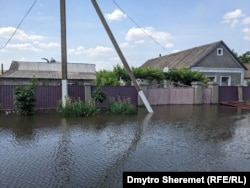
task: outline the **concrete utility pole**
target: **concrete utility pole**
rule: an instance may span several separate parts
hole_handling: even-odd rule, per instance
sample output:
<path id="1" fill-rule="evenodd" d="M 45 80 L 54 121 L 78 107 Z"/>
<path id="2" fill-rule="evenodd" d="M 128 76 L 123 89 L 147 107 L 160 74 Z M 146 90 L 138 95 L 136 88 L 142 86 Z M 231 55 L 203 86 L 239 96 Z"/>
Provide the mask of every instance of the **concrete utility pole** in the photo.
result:
<path id="1" fill-rule="evenodd" d="M 132 81 L 137 90 L 139 95 L 147 109 L 149 113 L 153 113 L 153 111 L 148 101 L 140 87 L 135 78 L 124 56 L 112 33 L 112 32 L 109 27 L 98 5 L 96 1 L 97 0 L 91 0 L 94 7 L 105 29 L 118 54 L 120 58 Z"/>
<path id="2" fill-rule="evenodd" d="M 66 104 L 66 99 L 68 96 L 68 92 L 67 75 L 67 53 L 66 36 L 66 15 L 65 0 L 60 0 L 60 11 L 61 29 L 61 53 L 62 75 L 62 105 L 65 106 Z"/>

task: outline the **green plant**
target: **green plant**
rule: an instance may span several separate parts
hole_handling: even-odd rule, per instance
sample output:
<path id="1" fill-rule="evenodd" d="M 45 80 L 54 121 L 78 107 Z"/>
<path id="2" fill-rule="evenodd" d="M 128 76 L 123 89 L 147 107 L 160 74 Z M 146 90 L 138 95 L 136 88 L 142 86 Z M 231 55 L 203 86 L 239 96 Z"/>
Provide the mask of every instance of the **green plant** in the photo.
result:
<path id="1" fill-rule="evenodd" d="M 17 111 L 18 114 L 22 116 L 30 116 L 34 114 L 35 108 L 35 104 L 36 100 L 35 96 L 35 92 L 37 84 L 37 81 L 34 77 L 31 81 L 31 85 L 29 85 L 21 87 L 17 87 L 14 91 L 14 103 L 16 107 Z"/>
<path id="2" fill-rule="evenodd" d="M 107 94 L 102 90 L 100 86 L 99 86 L 93 91 L 92 98 L 93 98 L 95 102 L 100 103 L 101 103 L 107 98 Z"/>
<path id="3" fill-rule="evenodd" d="M 132 104 L 130 98 L 120 99 L 120 97 L 119 96 L 118 100 L 113 99 L 115 98 L 110 98 L 109 101 L 107 108 L 109 114 L 122 115 L 128 115 L 135 114 L 137 113 L 137 109 L 135 105 Z"/>
<path id="4" fill-rule="evenodd" d="M 86 117 L 98 115 L 100 111 L 100 109 L 96 104 L 94 101 L 87 101 L 87 102 L 79 100 L 78 101 L 74 101 L 70 98 L 69 97 L 66 101 L 66 105 L 63 107 L 61 99 L 59 102 L 57 107 L 57 111 L 61 116 L 66 117 Z"/>

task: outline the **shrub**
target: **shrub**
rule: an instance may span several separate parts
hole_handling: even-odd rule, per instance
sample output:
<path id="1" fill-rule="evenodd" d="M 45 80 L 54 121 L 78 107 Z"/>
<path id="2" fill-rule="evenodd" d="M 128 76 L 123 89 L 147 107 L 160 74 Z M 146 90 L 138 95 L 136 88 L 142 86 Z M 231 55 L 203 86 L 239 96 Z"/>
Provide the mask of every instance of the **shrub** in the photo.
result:
<path id="1" fill-rule="evenodd" d="M 121 100 L 119 97 L 117 101 L 113 98 L 112 98 L 108 100 L 110 101 L 109 102 L 107 107 L 108 113 L 118 115 L 127 115 L 136 114 L 137 110 L 136 106 L 132 104 L 130 98 L 125 99 Z"/>
<path id="2" fill-rule="evenodd" d="M 92 99 L 93 98 L 95 102 L 100 103 L 101 103 L 107 98 L 107 94 L 102 90 L 100 86 L 98 86 L 94 91 L 92 95 Z"/>
<path id="3" fill-rule="evenodd" d="M 59 101 L 59 103 L 57 107 L 57 111 L 61 116 L 66 117 L 86 117 L 98 115 L 100 111 L 100 109 L 96 104 L 94 101 L 89 101 L 87 102 L 79 100 L 78 101 L 74 101 L 70 98 L 69 97 L 66 101 L 66 104 L 63 108 L 62 101 Z"/>
<path id="4" fill-rule="evenodd" d="M 35 96 L 35 92 L 37 84 L 37 80 L 36 79 L 32 79 L 31 81 L 31 85 L 21 87 L 17 87 L 14 91 L 14 103 L 16 107 L 17 111 L 18 114 L 22 116 L 30 116 L 34 114 L 35 110 L 35 104 L 36 100 Z"/>

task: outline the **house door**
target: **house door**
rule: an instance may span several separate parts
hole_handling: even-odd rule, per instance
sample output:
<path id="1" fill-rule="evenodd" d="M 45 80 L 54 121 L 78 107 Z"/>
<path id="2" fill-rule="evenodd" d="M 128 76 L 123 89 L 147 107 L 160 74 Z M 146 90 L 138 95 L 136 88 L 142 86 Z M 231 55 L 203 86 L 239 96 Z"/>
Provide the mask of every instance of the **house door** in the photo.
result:
<path id="1" fill-rule="evenodd" d="M 220 86 L 231 86 L 231 77 L 227 76 L 221 76 L 220 81 Z"/>

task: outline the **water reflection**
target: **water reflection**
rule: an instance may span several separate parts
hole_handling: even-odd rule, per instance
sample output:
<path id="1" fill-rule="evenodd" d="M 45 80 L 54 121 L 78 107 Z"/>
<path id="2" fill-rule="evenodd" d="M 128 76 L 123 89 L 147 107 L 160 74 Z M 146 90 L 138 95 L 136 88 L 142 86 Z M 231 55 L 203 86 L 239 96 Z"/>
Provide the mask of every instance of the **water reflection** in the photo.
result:
<path id="1" fill-rule="evenodd" d="M 61 120 L 61 133 L 60 135 L 57 143 L 58 145 L 55 149 L 55 153 L 53 154 L 54 158 L 53 165 L 54 165 L 53 176 L 51 182 L 56 181 L 53 183 L 59 187 L 70 187 L 71 178 L 73 174 L 72 173 L 72 165 L 73 161 L 72 159 L 73 153 L 71 145 L 71 141 L 70 128 L 67 124 L 67 120 L 63 117 Z"/>
<path id="2" fill-rule="evenodd" d="M 16 144 L 24 145 L 27 144 L 32 144 L 33 141 L 34 143 L 35 137 L 35 131 L 33 130 L 34 128 L 34 117 L 18 117 L 15 124 L 13 124 L 13 126 L 12 130 L 15 138 Z"/>
<path id="3" fill-rule="evenodd" d="M 202 106 L 187 105 L 155 106 L 153 114 L 148 114 L 145 108 L 139 108 L 138 114 L 133 116 L 112 116 L 104 113 L 97 117 L 81 118 L 61 118 L 56 113 L 40 114 L 30 118 L 22 118 L 15 116 L 0 116 L 0 143 L 1 147 L 0 158 L 0 187 L 122 187 L 122 171 L 129 171 L 246 171 L 250 169 L 250 111 L 214 105 Z"/>

